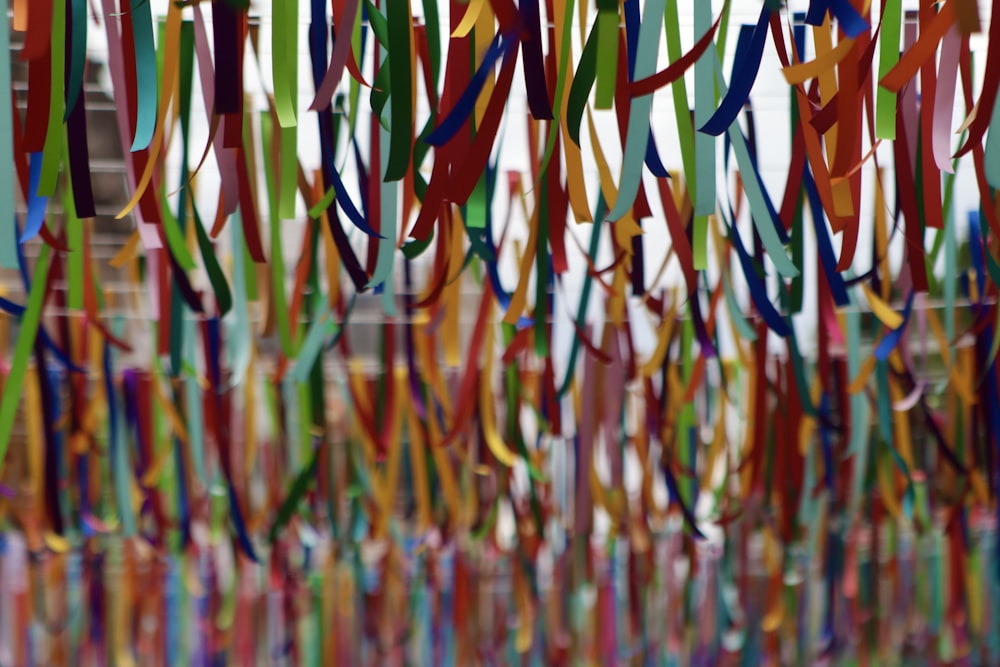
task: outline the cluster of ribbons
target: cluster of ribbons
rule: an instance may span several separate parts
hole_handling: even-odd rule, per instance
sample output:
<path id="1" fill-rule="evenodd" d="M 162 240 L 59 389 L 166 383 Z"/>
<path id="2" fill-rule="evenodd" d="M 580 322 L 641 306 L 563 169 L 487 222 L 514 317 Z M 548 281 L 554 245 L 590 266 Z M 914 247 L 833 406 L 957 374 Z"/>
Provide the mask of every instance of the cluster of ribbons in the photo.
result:
<path id="1" fill-rule="evenodd" d="M 852 535 L 830 532 L 829 564 L 816 562 L 802 547 L 786 552 L 765 529 L 732 530 L 744 543 L 727 554 L 717 545 L 688 548 L 679 517 L 668 520 L 652 539 L 570 549 L 537 545 L 532 563 L 485 542 L 442 545 L 439 533 L 343 551 L 330 537 L 301 530 L 279 564 L 263 568 L 233 554 L 222 533 L 205 533 L 187 553 L 156 554 L 147 544 L 114 536 L 57 557 L 36 558 L 20 534 L 4 535 L 0 563 L 0 646 L 5 664 L 233 664 L 372 665 L 437 664 L 624 665 L 873 664 L 886 665 L 995 664 L 999 658 L 995 523 L 992 518 L 976 514 L 966 552 L 955 552 L 946 533 L 936 527 L 917 532 L 895 523 L 878 502 L 871 523 Z M 827 608 L 826 568 L 836 570 L 837 603 Z M 957 615 L 950 599 L 967 582 L 967 616 Z"/>
<path id="2" fill-rule="evenodd" d="M 1000 23 L 988 24 L 986 57 L 974 59 L 969 40 L 984 29 L 976 0 L 925 1 L 905 14 L 901 0 L 812 0 L 803 16 L 766 1 L 726 54 L 731 3 L 694 2 L 693 36 L 682 34 L 678 0 L 548 0 L 423 1 L 313 0 L 301 45 L 299 0 L 273 1 L 263 15 L 240 0 L 169 3 L 160 17 L 146 0 L 16 0 L 0 31 L 0 170 L 0 270 L 20 287 L 0 297 L 0 663 L 7 664 L 532 664 L 800 664 L 852 655 L 863 664 L 995 664 L 1000 659 L 996 514 L 1000 466 L 999 308 L 1000 136 L 990 132 L 1000 80 Z M 88 34 L 102 30 L 130 199 L 116 214 L 135 225 L 108 268 L 93 253 L 99 218 L 87 137 Z M 783 194 L 767 190 L 758 165 L 758 132 L 750 96 L 769 42 L 789 83 L 790 126 L 791 155 Z M 955 215 L 956 168 L 978 184 L 980 209 Z M 378 307 L 377 342 L 352 336 L 359 299 Z M 505 137 L 513 90 L 526 93 L 527 137 Z M 497 167 L 509 144 L 530 155 L 525 174 Z M 12 87 L 12 57 L 27 66 L 26 112 Z M 652 123 L 654 101 L 671 96 L 671 128 Z M 126 295 L 101 285 L 113 268 L 134 287 Z M 801 321 L 815 322 L 815 354 L 803 355 Z M 643 237 L 669 235 L 667 255 L 653 258 Z M 309 110 L 300 107 L 300 67 L 312 73 Z M 507 210 L 523 212 L 528 240 L 514 238 Z M 317 122 L 319 145 L 302 146 L 298 128 Z M 621 145 L 609 152 L 600 124 L 616 124 Z M 662 153 L 656 135 L 679 136 L 679 155 Z M 209 119 L 207 142 L 194 129 L 193 107 Z M 180 174 L 167 173 L 168 153 L 180 149 Z M 303 168 L 303 150 L 318 152 L 320 169 Z M 901 239 L 903 263 L 890 266 L 890 247 Z M 519 266 L 513 281 L 500 269 L 503 256 Z M 194 191 L 218 193 L 214 211 Z"/>

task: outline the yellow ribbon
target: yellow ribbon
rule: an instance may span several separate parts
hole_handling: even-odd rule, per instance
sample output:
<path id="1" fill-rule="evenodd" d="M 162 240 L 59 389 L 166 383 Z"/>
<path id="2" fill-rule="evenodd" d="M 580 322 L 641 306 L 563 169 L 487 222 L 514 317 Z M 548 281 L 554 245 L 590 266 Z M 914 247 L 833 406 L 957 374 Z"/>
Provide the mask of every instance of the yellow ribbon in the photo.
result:
<path id="1" fill-rule="evenodd" d="M 465 38 L 472 30 L 473 26 L 476 26 L 478 20 L 486 4 L 486 0 L 471 0 L 468 5 L 462 19 L 453 31 L 451 35 L 451 39 Z"/>
<path id="2" fill-rule="evenodd" d="M 492 319 L 493 309 L 491 305 L 486 328 L 486 337 L 484 343 L 484 363 L 479 383 L 479 399 L 481 424 L 487 445 L 494 457 L 507 467 L 512 467 L 518 458 L 508 447 L 497 431 L 494 412 L 494 398 L 492 389 L 495 329 Z"/>

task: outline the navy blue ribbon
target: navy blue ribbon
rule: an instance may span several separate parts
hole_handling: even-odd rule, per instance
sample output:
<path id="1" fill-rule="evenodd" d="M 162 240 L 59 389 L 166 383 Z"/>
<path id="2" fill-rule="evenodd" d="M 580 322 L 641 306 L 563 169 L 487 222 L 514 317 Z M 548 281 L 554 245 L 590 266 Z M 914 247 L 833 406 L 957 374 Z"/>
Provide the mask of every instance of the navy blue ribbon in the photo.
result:
<path id="1" fill-rule="evenodd" d="M 831 14 L 838 20 L 840 28 L 848 37 L 855 38 L 870 29 L 869 23 L 860 15 L 849 0 L 828 0 Z"/>
<path id="2" fill-rule="evenodd" d="M 781 337 L 788 337 L 792 332 L 791 327 L 775 308 L 768 298 L 766 287 L 758 273 L 752 259 L 744 247 L 737 228 L 735 224 L 729 226 L 729 236 L 736 251 L 751 293 L 751 297 L 759 313 L 769 328 Z"/>
<path id="3" fill-rule="evenodd" d="M 480 94 L 490 74 L 494 72 L 496 62 L 509 51 L 515 40 L 511 39 L 501 39 L 502 35 L 497 34 L 483 58 L 482 63 L 471 79 L 468 85 L 451 110 L 433 131 L 423 140 L 428 144 L 434 146 L 441 146 L 449 141 L 461 128 L 471 115 Z"/>
<path id="4" fill-rule="evenodd" d="M 746 102 L 759 70 L 767 34 L 771 11 L 765 5 L 755 26 L 747 25 L 742 26 L 737 45 L 729 89 L 716 112 L 699 131 L 718 137 L 729 128 Z"/>
<path id="5" fill-rule="evenodd" d="M 808 197 L 817 240 L 817 246 L 821 261 L 833 299 L 837 306 L 845 307 L 851 303 L 843 277 L 837 270 L 837 262 L 831 241 L 826 228 L 823 209 L 815 183 L 808 168 L 804 172 L 803 181 Z"/>

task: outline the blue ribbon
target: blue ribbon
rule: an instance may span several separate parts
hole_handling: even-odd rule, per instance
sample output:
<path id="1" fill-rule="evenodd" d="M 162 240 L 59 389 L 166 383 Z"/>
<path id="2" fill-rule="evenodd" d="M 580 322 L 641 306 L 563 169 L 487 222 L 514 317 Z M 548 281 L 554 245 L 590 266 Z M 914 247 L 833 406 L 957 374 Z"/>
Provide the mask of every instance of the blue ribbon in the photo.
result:
<path id="1" fill-rule="evenodd" d="M 805 16 L 805 23 L 809 25 L 818 27 L 822 25 L 825 19 L 825 16 L 830 6 L 830 0 L 811 0 L 809 5 L 807 14 Z"/>
<path id="2" fill-rule="evenodd" d="M 754 303 L 769 329 L 781 337 L 788 337 L 792 332 L 791 327 L 775 308 L 768 298 L 766 287 L 758 274 L 752 259 L 747 252 L 742 242 L 737 228 L 734 224 L 729 226 L 729 234 L 740 261 Z"/>
<path id="3" fill-rule="evenodd" d="M 969 211 L 968 215 L 969 229 L 970 257 L 975 270 L 977 287 L 980 303 L 985 289 L 985 279 L 986 277 L 984 259 L 984 253 L 988 252 L 983 243 L 983 239 L 981 235 L 979 213 L 978 211 Z"/>
<path id="4" fill-rule="evenodd" d="M 16 317 L 21 317 L 25 310 L 24 306 L 12 302 L 0 296 L 0 310 Z"/>
<path id="5" fill-rule="evenodd" d="M 841 29 L 849 38 L 855 38 L 870 29 L 869 23 L 862 17 L 848 0 L 829 0 L 829 6 L 831 14 L 838 20 Z"/>
<path id="6" fill-rule="evenodd" d="M 38 236 L 45 218 L 47 206 L 47 197 L 38 195 L 43 158 L 43 154 L 40 152 L 30 153 L 29 164 L 28 209 L 24 228 L 19 242 L 24 243 Z"/>
<path id="7" fill-rule="evenodd" d="M 681 509 L 682 514 L 685 520 L 695 537 L 699 539 L 704 539 L 704 535 L 699 529 L 694 516 L 690 509 L 684 502 L 679 490 L 678 485 L 670 466 L 668 459 L 664 456 L 662 467 L 670 498 L 676 500 Z"/>
<path id="8" fill-rule="evenodd" d="M 663 164 L 659 156 L 654 136 L 651 129 L 649 136 L 645 157 L 645 164 L 652 174 L 658 178 L 670 178 L 669 172 Z"/>
<path id="9" fill-rule="evenodd" d="M 330 107 L 317 114 L 320 130 L 320 147 L 325 184 L 334 189 L 337 201 L 330 205 L 333 209 L 338 203 L 352 223 L 367 235 L 379 238 L 383 238 L 369 226 L 367 219 L 356 207 L 346 189 L 335 164 L 332 131 L 334 115 Z M 325 31 L 326 21 L 324 4 L 319 0 L 312 0 L 312 19 L 309 32 L 309 45 L 314 85 L 318 89 L 326 70 L 326 44 Z M 351 272 L 352 280 L 357 285 L 358 280 L 355 272 Z"/>
<path id="10" fill-rule="evenodd" d="M 843 277 L 837 270 L 837 261 L 835 257 L 831 241 L 826 228 L 823 209 L 814 180 L 808 167 L 803 175 L 803 181 L 808 197 L 817 240 L 817 246 L 821 261 L 833 299 L 837 306 L 843 307 L 850 305 L 850 300 Z"/>
<path id="11" fill-rule="evenodd" d="M 764 6 L 756 26 L 746 25 L 742 26 L 737 45 L 733 69 L 730 79 L 730 87 L 716 112 L 699 131 L 715 136 L 719 136 L 729 128 L 746 102 L 759 70 L 767 34 L 771 10 Z"/>
<path id="12" fill-rule="evenodd" d="M 708 333 L 704 319 L 701 312 L 701 308 L 700 299 L 698 293 L 690 294 L 689 304 L 695 333 L 701 349 L 699 353 L 707 359 L 713 358 L 717 356 L 717 352 L 711 338 Z"/>
<path id="13" fill-rule="evenodd" d="M 485 233 L 483 237 L 483 244 L 492 256 L 494 260 L 485 262 L 488 278 L 498 303 L 504 311 L 508 310 L 513 296 L 504 289 L 499 276 L 497 259 L 498 253 L 497 248 L 493 241 L 493 222 L 490 207 L 487 207 Z M 517 328 L 524 328 L 532 325 L 533 319 L 521 315 L 517 323 Z"/>
<path id="14" fill-rule="evenodd" d="M 626 41 L 628 64 L 628 79 L 630 83 L 634 81 L 635 65 L 637 57 L 639 28 L 641 23 L 640 12 L 640 4 L 639 0 L 626 0 L 624 6 Z"/>
<path id="15" fill-rule="evenodd" d="M 483 58 L 482 63 L 471 79 L 467 87 L 446 117 L 438 125 L 424 140 L 429 145 L 438 147 L 448 142 L 463 126 L 471 114 L 488 77 L 494 72 L 496 62 L 509 51 L 516 40 L 510 39 L 501 40 L 501 35 L 497 34 Z"/>
<path id="16" fill-rule="evenodd" d="M 880 342 L 874 352 L 875 357 L 880 361 L 887 361 L 891 353 L 898 345 L 901 340 L 907 326 L 912 309 L 915 293 L 915 291 L 911 291 L 906 303 L 903 313 L 903 321 L 901 325 L 887 334 Z"/>

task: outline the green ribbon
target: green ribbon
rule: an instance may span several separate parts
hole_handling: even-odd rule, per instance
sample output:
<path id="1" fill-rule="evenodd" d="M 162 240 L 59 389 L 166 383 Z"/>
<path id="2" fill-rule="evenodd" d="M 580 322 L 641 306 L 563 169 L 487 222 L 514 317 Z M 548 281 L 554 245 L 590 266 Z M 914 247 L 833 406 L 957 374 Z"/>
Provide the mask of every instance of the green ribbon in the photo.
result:
<path id="1" fill-rule="evenodd" d="M 370 96 L 370 100 L 372 112 L 378 120 L 383 129 L 389 130 L 389 122 L 385 115 L 384 111 L 390 100 L 391 73 L 389 57 L 387 57 L 382 63 L 374 79 L 372 90 Z"/>
<path id="2" fill-rule="evenodd" d="M 597 0 L 597 7 L 598 13 L 595 26 L 597 39 L 596 46 L 597 51 L 595 109 L 610 109 L 614 101 L 618 63 L 619 33 L 620 27 L 619 5 L 617 0 Z"/>
<path id="3" fill-rule="evenodd" d="M 84 237 L 83 222 L 77 218 L 72 194 L 72 188 L 67 172 L 67 187 L 63 193 L 63 206 L 66 219 L 65 228 L 69 252 L 67 256 L 67 270 L 69 279 L 67 283 L 67 306 L 70 310 L 81 311 L 84 306 L 83 298 L 84 280 L 84 258 L 83 249 Z"/>
<path id="4" fill-rule="evenodd" d="M 315 477 L 318 464 L 319 449 L 316 448 L 308 465 L 300 471 L 278 511 L 269 532 L 268 540 L 271 544 L 275 542 L 281 530 L 288 523 L 307 492 L 311 483 Z"/>
<path id="5" fill-rule="evenodd" d="M 49 245 L 41 244 L 26 309 L 21 319 L 21 326 L 17 336 L 12 363 L 0 397 L 0 472 L 2 472 L 4 459 L 9 445 L 14 423 L 18 410 L 18 405 L 23 394 L 24 378 L 39 325 L 46 291 L 51 251 Z"/>
<path id="6" fill-rule="evenodd" d="M 271 258 L 270 262 L 272 289 L 271 299 L 277 322 L 279 339 L 283 353 L 290 358 L 294 356 L 294 349 L 288 317 L 287 297 L 285 289 L 285 270 L 282 246 L 282 226 L 279 219 L 278 205 L 278 197 L 275 192 L 275 177 L 272 162 L 264 159 L 265 182 L 268 195 L 270 224 Z M 273 124 L 270 115 L 266 112 L 261 114 L 261 134 L 264 147 L 270 147 L 272 138 Z"/>
<path id="7" fill-rule="evenodd" d="M 308 216 L 315 220 L 321 219 L 323 213 L 329 209 L 329 207 L 334 201 L 336 194 L 335 189 L 331 187 L 327 190 L 322 198 L 312 207 L 308 211 Z"/>
<path id="8" fill-rule="evenodd" d="M 385 176 L 380 186 L 380 206 L 382 227 L 380 231 L 384 238 L 378 241 L 378 247 L 375 270 L 368 287 L 382 286 L 381 302 L 384 314 L 393 318 L 398 314 L 395 302 L 395 283 L 393 276 L 396 264 L 394 260 L 396 244 L 398 217 L 398 184 L 388 177 L 392 158 L 392 133 L 380 127 L 381 138 L 380 142 L 381 164 L 385 165 Z M 391 119 L 395 119 L 395 105 L 390 109 Z M 409 155 L 409 146 L 406 151 Z"/>
<path id="9" fill-rule="evenodd" d="M 800 190 L 799 197 L 799 203 L 796 207 L 793 217 L 791 239 L 792 262 L 797 267 L 805 267 L 803 216 L 803 204 L 804 192 Z M 788 313 L 796 314 L 800 313 L 803 305 L 804 291 L 804 275 L 801 274 L 792 278 L 790 282 Z"/>
<path id="10" fill-rule="evenodd" d="M 902 20 L 902 0 L 883 0 L 883 13 L 881 33 L 879 40 L 879 66 L 878 77 L 880 81 L 898 62 L 900 57 L 900 40 Z M 876 96 L 876 137 L 879 139 L 896 140 L 896 116 L 897 94 L 878 85 Z"/>
<path id="11" fill-rule="evenodd" d="M 424 13 L 424 28 L 427 42 L 429 63 L 431 72 L 432 86 L 436 86 L 440 78 L 441 48 L 442 41 L 441 37 L 439 13 L 437 0 L 421 0 Z"/>
<path id="12" fill-rule="evenodd" d="M 683 77 L 670 84 L 679 135 L 683 168 L 688 180 L 688 188 L 693 199 L 697 200 L 696 187 L 695 133 L 690 111 L 685 78 Z M 670 62 L 675 62 L 682 57 L 681 40 L 677 0 L 667 0 L 664 16 L 664 24 L 667 37 L 667 51 Z M 696 84 L 697 82 L 697 68 L 701 64 L 701 71 L 705 72 L 707 52 L 696 64 Z M 696 3 L 695 11 L 698 12 L 698 5 L 705 4 L 705 9 L 711 11 L 710 3 Z M 707 60 L 707 66 L 712 67 L 712 60 Z M 696 108 L 698 98 L 696 89 Z M 712 85 L 713 98 L 715 92 Z M 713 108 L 709 113 L 715 113 Z"/>
<path id="13" fill-rule="evenodd" d="M 272 19 L 271 41 L 273 65 L 274 99 L 280 127 L 284 128 L 296 126 L 297 122 L 298 16 L 298 0 L 275 0 L 271 3 Z"/>
<path id="14" fill-rule="evenodd" d="M 220 317 L 224 317 L 230 310 L 232 306 L 232 295 L 224 273 L 220 265 L 212 244 L 202 224 L 196 208 L 193 209 L 194 217 L 194 225 L 198 244 L 204 263 L 206 272 L 213 289 Z"/>
<path id="15" fill-rule="evenodd" d="M 486 226 L 488 200 L 487 199 L 487 191 L 486 174 L 484 173 L 477 182 L 466 204 L 465 217 L 465 224 L 468 229 L 484 230 Z"/>
<path id="16" fill-rule="evenodd" d="M 580 129 L 588 98 L 596 78 L 599 46 L 598 33 L 598 24 L 595 24 L 584 46 L 570 90 L 567 102 L 567 109 L 566 124 L 569 136 L 575 144 L 580 145 Z"/>
<path id="17" fill-rule="evenodd" d="M 186 272 L 193 270 L 197 265 L 187 246 L 185 235 L 180 223 L 170 210 L 168 200 L 164 193 L 165 185 L 161 188 L 160 206 L 161 210 L 163 231 L 167 241 L 167 245 L 172 256 L 180 269 Z M 182 208 L 181 212 L 187 210 Z"/>
<path id="18" fill-rule="evenodd" d="M 65 104 L 64 90 L 65 80 L 65 38 L 66 26 L 65 3 L 57 1 L 52 3 L 52 15 L 50 93 L 49 118 L 44 146 L 40 180 L 37 194 L 41 196 L 51 196 L 55 195 L 64 146 L 64 125 L 63 120 Z"/>
<path id="19" fill-rule="evenodd" d="M 411 13 L 408 0 L 386 0 L 388 43 L 392 45 L 393 62 L 391 66 L 387 66 L 390 73 L 390 103 L 392 116 L 388 157 L 385 170 L 384 181 L 402 181 L 409 167 L 413 135 L 412 83 L 411 72 L 413 65 L 410 60 L 410 33 Z"/>
<path id="20" fill-rule="evenodd" d="M 298 0 L 276 0 L 272 5 L 272 47 L 275 108 L 280 128 L 280 168 L 278 202 L 278 215 L 271 219 L 272 226 L 276 225 L 278 218 L 291 220 L 295 217 L 298 165 L 297 137 L 298 55 Z"/>
<path id="21" fill-rule="evenodd" d="M 696 421 L 693 401 L 688 401 L 682 407 L 677 419 L 676 435 L 678 460 L 684 470 L 694 470 L 696 463 L 696 453 L 691 435 L 692 427 L 696 425 Z M 694 330 L 693 321 L 690 317 L 682 321 L 681 336 L 681 372 L 685 387 L 691 381 L 695 356 L 693 348 Z M 680 500 L 694 510 L 693 502 L 697 488 L 697 480 L 686 476 L 683 480 L 679 480 L 679 488 L 686 487 L 686 498 Z M 692 298 L 699 298 L 696 293 Z"/>

